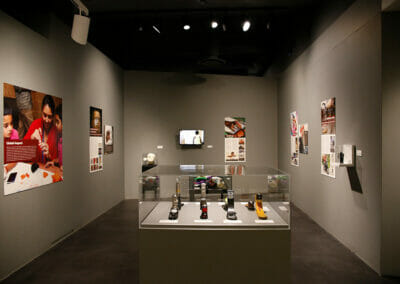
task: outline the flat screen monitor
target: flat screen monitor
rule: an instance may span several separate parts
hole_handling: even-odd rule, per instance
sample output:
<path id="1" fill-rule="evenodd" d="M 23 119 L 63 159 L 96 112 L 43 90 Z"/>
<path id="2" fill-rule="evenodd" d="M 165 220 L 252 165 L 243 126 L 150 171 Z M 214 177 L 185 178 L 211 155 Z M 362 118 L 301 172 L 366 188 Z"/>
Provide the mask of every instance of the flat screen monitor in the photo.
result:
<path id="1" fill-rule="evenodd" d="M 204 130 L 180 130 L 179 141 L 180 141 L 180 145 L 200 145 L 204 144 Z"/>

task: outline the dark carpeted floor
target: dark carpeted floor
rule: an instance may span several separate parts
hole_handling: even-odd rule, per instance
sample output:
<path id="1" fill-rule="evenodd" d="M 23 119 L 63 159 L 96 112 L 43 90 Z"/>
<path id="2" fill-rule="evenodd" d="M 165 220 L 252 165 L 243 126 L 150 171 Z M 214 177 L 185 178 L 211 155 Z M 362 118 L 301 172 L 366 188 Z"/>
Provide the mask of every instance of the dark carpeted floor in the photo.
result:
<path id="1" fill-rule="evenodd" d="M 41 256 L 6 279 L 3 283 L 138 283 L 138 245 L 137 200 L 128 200 L 121 203 Z M 400 283 L 399 279 L 383 279 L 335 239 L 324 231 L 301 211 L 293 206 L 292 211 L 292 283 Z"/>

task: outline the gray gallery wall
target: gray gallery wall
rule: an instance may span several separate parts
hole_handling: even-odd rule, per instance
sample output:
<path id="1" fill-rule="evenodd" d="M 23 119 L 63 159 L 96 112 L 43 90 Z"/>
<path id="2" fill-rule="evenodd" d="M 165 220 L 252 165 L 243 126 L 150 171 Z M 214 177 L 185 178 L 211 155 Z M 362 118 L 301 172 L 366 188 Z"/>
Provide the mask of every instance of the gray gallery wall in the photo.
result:
<path id="1" fill-rule="evenodd" d="M 214 75 L 203 75 L 170 73 L 138 72 L 125 72 L 124 105 L 125 161 L 125 198 L 138 198 L 138 177 L 141 172 L 141 162 L 142 154 L 146 152 L 154 152 L 158 154 L 160 164 L 224 164 L 224 116 L 244 116 L 247 120 L 247 165 L 260 165 L 277 166 L 277 112 L 276 81 L 269 78 Z M 202 149 L 183 149 L 177 144 L 178 129 L 205 129 L 205 144 Z M 156 150 L 157 145 L 163 145 L 163 150 Z M 212 150 L 206 147 L 212 145 Z"/>
<path id="2" fill-rule="evenodd" d="M 381 79 L 381 38 L 380 1 L 366 0 L 359 0 L 352 5 L 312 43 L 287 69 L 281 77 L 278 84 L 279 158 L 279 168 L 290 173 L 292 177 L 292 201 L 327 231 L 344 244 L 376 271 L 380 272 L 381 212 Z M 321 148 L 320 105 L 321 101 L 336 96 L 337 134 L 337 144 L 353 144 L 363 151 L 363 157 L 357 158 L 357 169 L 362 186 L 363 193 L 352 191 L 346 169 L 342 168 L 337 169 L 335 179 L 321 175 L 320 162 Z M 297 110 L 300 123 L 309 123 L 309 135 L 310 151 L 309 155 L 300 154 L 300 167 L 290 166 L 289 113 Z"/>
<path id="3" fill-rule="evenodd" d="M 400 276 L 400 205 L 399 171 L 400 151 L 400 135 L 399 131 L 400 119 L 400 57 L 400 37 L 399 33 L 400 25 L 400 12 L 382 13 L 382 249 L 381 270 L 384 275 Z"/>
<path id="4" fill-rule="evenodd" d="M 0 70 L 1 94 L 3 94 L 3 83 L 6 82 L 63 98 L 63 148 L 64 182 L 54 184 L 7 196 L 3 196 L 3 185 L 0 186 L 0 279 L 48 249 L 54 241 L 87 223 L 122 200 L 124 196 L 123 117 L 123 71 L 91 45 L 83 46 L 74 43 L 70 38 L 70 30 L 52 18 L 48 37 L 44 37 L 0 12 Z M 115 126 L 114 154 L 104 157 L 104 172 L 89 174 L 89 105 L 103 108 L 103 122 Z M 3 164 L 3 139 L 0 140 L 0 159 Z M 3 112 L 3 99 L 0 99 L 0 108 Z"/>

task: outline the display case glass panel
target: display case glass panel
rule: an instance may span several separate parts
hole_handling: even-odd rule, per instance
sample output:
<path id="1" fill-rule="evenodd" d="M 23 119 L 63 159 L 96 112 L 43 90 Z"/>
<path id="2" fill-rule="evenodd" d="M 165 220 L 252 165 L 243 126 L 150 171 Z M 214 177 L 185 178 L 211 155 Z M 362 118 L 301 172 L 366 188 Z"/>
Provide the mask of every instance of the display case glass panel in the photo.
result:
<path id="1" fill-rule="evenodd" d="M 290 179 L 289 175 L 277 169 L 267 167 L 227 164 L 229 165 L 159 165 L 142 173 L 140 178 L 139 195 L 139 224 L 141 228 L 164 228 L 185 229 L 189 228 L 198 229 L 209 228 L 221 229 L 225 228 L 268 229 L 290 229 Z"/>

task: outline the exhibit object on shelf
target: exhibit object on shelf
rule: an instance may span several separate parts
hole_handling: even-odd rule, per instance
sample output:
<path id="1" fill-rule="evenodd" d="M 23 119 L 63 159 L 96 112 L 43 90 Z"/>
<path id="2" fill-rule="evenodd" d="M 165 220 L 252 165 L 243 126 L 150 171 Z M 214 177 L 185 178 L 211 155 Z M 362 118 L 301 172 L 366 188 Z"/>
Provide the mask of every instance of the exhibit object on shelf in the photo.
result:
<path id="1" fill-rule="evenodd" d="M 246 119 L 243 117 L 225 117 L 225 123 L 224 121 L 225 129 L 225 162 L 246 162 Z"/>
<path id="2" fill-rule="evenodd" d="M 201 183 L 201 194 L 200 205 L 200 209 L 202 209 L 204 204 L 206 206 L 207 206 L 206 193 L 206 183 L 204 182 L 205 183 Z"/>
<path id="3" fill-rule="evenodd" d="M 89 149 L 89 169 L 90 173 L 98 172 L 103 170 L 103 158 L 104 152 L 103 141 L 102 132 L 103 134 L 102 115 L 102 109 L 93 107 L 91 105 L 90 110 L 90 126 Z"/>
<path id="4" fill-rule="evenodd" d="M 245 206 L 246 206 L 248 210 L 252 211 L 256 210 L 255 209 L 254 201 L 251 200 L 249 201 L 248 202 Z"/>
<path id="5" fill-rule="evenodd" d="M 201 207 L 201 212 L 200 219 L 208 219 L 208 207 L 206 202 L 202 204 Z"/>
<path id="6" fill-rule="evenodd" d="M 205 144 L 204 143 L 204 130 L 180 130 L 179 135 L 179 141 L 180 145 L 193 145 L 197 146 Z"/>
<path id="7" fill-rule="evenodd" d="M 157 156 L 155 153 L 151 153 L 151 152 L 149 153 L 144 153 L 142 156 L 142 172 L 143 172 L 156 166 L 157 166 L 158 163 Z"/>
<path id="8" fill-rule="evenodd" d="M 336 131 L 336 98 L 331 98 L 321 102 L 321 174 L 334 178 L 335 178 L 335 163 Z"/>
<path id="9" fill-rule="evenodd" d="M 176 220 L 178 217 L 179 208 L 178 207 L 178 198 L 176 194 L 175 193 L 172 197 L 172 205 L 169 214 L 168 219 L 172 220 Z"/>
<path id="10" fill-rule="evenodd" d="M 181 200 L 181 193 L 179 180 L 180 179 L 176 178 L 176 193 L 175 193 L 177 197 L 178 205 L 178 210 L 180 210 L 183 205 L 184 205 Z"/>
<path id="11" fill-rule="evenodd" d="M 111 154 L 113 153 L 114 137 L 114 127 L 109 125 L 105 125 L 104 130 L 104 146 L 105 144 L 104 150 L 105 148 L 105 154 Z"/>
<path id="12" fill-rule="evenodd" d="M 262 219 L 266 219 L 268 218 L 264 211 L 263 206 L 262 198 L 262 193 L 257 193 L 255 196 L 255 205 L 256 211 L 258 218 Z"/>
<path id="13" fill-rule="evenodd" d="M 20 192 L 44 185 L 63 181 L 62 132 L 63 127 L 62 112 L 62 99 L 54 96 L 5 83 L 3 86 L 3 134 L 4 142 L 3 146 L 4 154 L 4 195 Z"/>
<path id="14" fill-rule="evenodd" d="M 237 218 L 236 213 L 234 209 L 234 194 L 233 190 L 228 190 L 227 193 L 227 219 L 232 220 L 236 220 Z"/>

